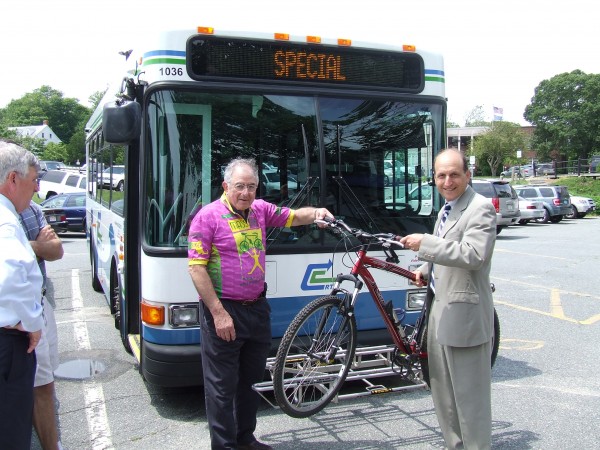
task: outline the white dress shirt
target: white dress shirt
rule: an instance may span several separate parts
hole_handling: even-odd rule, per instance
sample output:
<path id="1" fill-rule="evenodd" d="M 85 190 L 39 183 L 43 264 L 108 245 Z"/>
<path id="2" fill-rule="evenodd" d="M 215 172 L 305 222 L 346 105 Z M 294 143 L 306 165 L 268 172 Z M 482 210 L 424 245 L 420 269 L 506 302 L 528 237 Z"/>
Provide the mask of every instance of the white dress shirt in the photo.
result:
<path id="1" fill-rule="evenodd" d="M 15 326 L 20 322 L 25 330 L 30 332 L 41 330 L 43 326 L 41 295 L 43 280 L 34 252 L 19 221 L 18 215 L 12 202 L 0 193 L 0 327 Z"/>

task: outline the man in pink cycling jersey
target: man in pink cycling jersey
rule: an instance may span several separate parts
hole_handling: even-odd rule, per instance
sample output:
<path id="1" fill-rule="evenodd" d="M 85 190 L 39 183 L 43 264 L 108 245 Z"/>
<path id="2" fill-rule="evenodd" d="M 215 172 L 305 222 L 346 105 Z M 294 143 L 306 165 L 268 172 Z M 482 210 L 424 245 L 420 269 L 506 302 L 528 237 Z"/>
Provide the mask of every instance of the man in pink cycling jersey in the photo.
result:
<path id="1" fill-rule="evenodd" d="M 260 442 L 255 438 L 256 418 L 260 397 L 252 388 L 253 384 L 262 381 L 271 344 L 270 308 L 265 296 L 265 266 L 266 228 L 271 227 L 286 227 L 310 224 L 317 219 L 334 216 L 325 208 L 306 207 L 295 210 L 255 199 L 258 186 L 258 169 L 254 160 L 237 158 L 230 162 L 225 169 L 223 185 L 224 192 L 221 198 L 203 207 L 196 215 L 191 223 L 189 233 L 189 271 L 201 301 L 200 315 L 203 371 L 207 417 L 213 450 L 238 449 L 272 449 L 269 445 Z"/>

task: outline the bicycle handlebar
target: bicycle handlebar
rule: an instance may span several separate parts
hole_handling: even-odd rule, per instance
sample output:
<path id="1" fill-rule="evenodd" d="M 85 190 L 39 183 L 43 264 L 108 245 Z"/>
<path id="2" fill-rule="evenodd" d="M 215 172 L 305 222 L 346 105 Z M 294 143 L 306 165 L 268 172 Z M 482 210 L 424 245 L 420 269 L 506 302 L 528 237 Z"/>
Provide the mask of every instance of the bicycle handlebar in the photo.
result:
<path id="1" fill-rule="evenodd" d="M 318 224 L 323 224 L 331 228 L 343 229 L 346 232 L 360 239 L 373 240 L 383 244 L 395 245 L 401 248 L 405 246 L 394 238 L 398 235 L 391 233 L 380 233 L 372 234 L 357 228 L 352 228 L 346 224 L 342 219 L 333 219 L 326 217 L 323 219 L 318 219 L 314 222 Z"/>

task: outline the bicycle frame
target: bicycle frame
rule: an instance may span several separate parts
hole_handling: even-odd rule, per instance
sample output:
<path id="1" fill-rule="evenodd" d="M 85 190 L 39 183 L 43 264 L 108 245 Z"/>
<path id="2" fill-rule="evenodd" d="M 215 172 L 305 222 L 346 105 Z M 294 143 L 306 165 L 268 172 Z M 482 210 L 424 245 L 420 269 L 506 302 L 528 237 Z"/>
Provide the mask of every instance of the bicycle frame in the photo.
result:
<path id="1" fill-rule="evenodd" d="M 408 355 L 416 353 L 418 349 L 413 345 L 414 339 L 409 342 L 403 328 L 400 323 L 396 324 L 385 309 L 385 301 L 369 268 L 374 268 L 395 274 L 415 281 L 416 275 L 392 262 L 369 256 L 367 253 L 372 242 L 362 242 L 350 274 L 339 274 L 330 295 L 344 294 L 345 307 L 353 310 L 360 291 L 365 284 L 382 318 L 395 345 L 402 354 Z M 422 329 L 426 305 L 424 303 L 420 316 L 415 325 L 412 336 L 419 336 Z M 354 282 L 354 289 L 352 293 L 340 287 L 344 281 Z M 396 256 L 391 249 L 392 256 L 387 259 L 397 260 Z M 327 355 L 331 357 L 335 355 Z"/>

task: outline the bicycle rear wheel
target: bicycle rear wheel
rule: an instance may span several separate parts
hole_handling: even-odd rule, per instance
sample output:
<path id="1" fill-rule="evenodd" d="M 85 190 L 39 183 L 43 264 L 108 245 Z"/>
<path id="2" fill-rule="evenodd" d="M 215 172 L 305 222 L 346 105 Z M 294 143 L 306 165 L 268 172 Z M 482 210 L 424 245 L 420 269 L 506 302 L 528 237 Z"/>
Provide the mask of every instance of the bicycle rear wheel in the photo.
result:
<path id="1" fill-rule="evenodd" d="M 275 361 L 273 375 L 273 385 L 276 402 L 285 413 L 296 418 L 308 417 L 322 410 L 336 396 L 344 381 L 352 363 L 356 347 L 357 334 L 355 317 L 346 311 L 340 298 L 335 296 L 325 296 L 316 299 L 304 307 L 294 319 L 286 331 L 279 346 Z"/>

